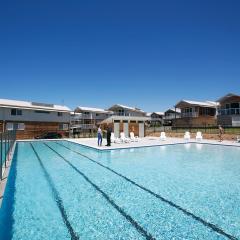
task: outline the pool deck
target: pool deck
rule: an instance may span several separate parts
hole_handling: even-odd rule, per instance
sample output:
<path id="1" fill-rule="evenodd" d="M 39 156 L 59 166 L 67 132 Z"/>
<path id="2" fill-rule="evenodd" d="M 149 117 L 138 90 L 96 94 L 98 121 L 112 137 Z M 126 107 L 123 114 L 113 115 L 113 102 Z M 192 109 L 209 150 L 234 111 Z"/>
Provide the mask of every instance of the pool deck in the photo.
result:
<path id="1" fill-rule="evenodd" d="M 117 149 L 134 148 L 145 147 L 158 146 L 171 145 L 189 143 L 196 143 L 207 144 L 218 145 L 231 146 L 235 146 L 240 147 L 240 143 L 238 143 L 235 141 L 226 141 L 226 140 L 221 142 L 214 140 L 208 140 L 196 141 L 195 139 L 191 139 L 190 142 L 180 138 L 168 138 L 164 141 L 160 140 L 160 138 L 158 137 L 146 137 L 145 138 L 141 138 L 138 142 L 122 143 L 113 143 L 112 142 L 111 147 L 105 146 L 106 144 L 106 139 L 103 139 L 103 143 L 101 147 L 97 147 L 97 138 L 82 138 L 78 139 L 74 138 L 66 139 L 65 140 L 83 145 L 92 148 L 99 150 L 113 150 Z"/>

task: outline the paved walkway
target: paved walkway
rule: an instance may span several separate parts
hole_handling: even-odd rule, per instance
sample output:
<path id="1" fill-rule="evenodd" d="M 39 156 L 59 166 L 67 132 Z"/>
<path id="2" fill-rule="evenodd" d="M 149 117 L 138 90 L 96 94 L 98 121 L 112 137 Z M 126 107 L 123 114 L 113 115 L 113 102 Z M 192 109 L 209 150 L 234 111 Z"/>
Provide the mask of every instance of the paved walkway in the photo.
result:
<path id="1" fill-rule="evenodd" d="M 102 147 L 98 147 L 97 144 L 97 138 L 82 138 L 76 139 L 74 138 L 70 139 L 66 139 L 66 140 L 80 144 L 100 150 L 104 150 L 109 149 L 107 150 L 126 148 L 146 147 L 153 146 L 169 145 L 176 144 L 181 144 L 190 142 L 192 143 L 212 144 L 221 145 L 237 146 L 240 147 L 240 143 L 239 143 L 232 141 L 225 141 L 221 142 L 214 140 L 203 140 L 199 142 L 197 142 L 194 138 L 189 141 L 179 138 L 169 138 L 168 137 L 166 141 L 161 141 L 159 137 L 146 137 L 141 139 L 137 142 L 123 143 L 113 143 L 112 142 L 111 147 L 104 146 L 106 145 L 106 139 L 103 139 L 103 142 Z"/>

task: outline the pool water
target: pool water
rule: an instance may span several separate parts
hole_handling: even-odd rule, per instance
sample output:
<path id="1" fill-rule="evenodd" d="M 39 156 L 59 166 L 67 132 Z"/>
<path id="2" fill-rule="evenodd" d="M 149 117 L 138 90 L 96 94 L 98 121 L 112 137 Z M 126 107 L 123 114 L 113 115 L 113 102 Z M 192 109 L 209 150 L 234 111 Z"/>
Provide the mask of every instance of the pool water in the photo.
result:
<path id="1" fill-rule="evenodd" d="M 203 144 L 182 144 L 165 146 L 105 151 L 99 151 L 66 141 L 40 141 L 38 142 L 21 142 L 17 144 L 2 206 L 0 210 L 0 239 L 24 239 L 52 239 L 187 239 L 240 239 L 240 147 L 218 146 Z"/>

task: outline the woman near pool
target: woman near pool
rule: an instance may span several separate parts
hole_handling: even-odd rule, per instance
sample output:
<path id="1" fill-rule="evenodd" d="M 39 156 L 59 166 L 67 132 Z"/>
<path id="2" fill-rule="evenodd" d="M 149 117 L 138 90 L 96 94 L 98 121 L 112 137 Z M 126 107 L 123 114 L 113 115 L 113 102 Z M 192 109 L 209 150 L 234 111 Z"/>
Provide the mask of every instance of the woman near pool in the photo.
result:
<path id="1" fill-rule="evenodd" d="M 98 129 L 98 146 L 102 146 L 102 133 L 101 126 L 99 126 Z"/>

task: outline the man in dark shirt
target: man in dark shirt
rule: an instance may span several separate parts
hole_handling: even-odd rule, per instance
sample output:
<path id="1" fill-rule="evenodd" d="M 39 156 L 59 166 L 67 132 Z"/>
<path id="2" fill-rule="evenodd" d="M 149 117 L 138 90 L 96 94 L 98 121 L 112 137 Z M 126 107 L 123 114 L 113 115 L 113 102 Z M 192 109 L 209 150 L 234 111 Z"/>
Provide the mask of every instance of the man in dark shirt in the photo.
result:
<path id="1" fill-rule="evenodd" d="M 107 145 L 105 146 L 111 146 L 111 134 L 112 130 L 110 126 L 107 126 Z"/>

